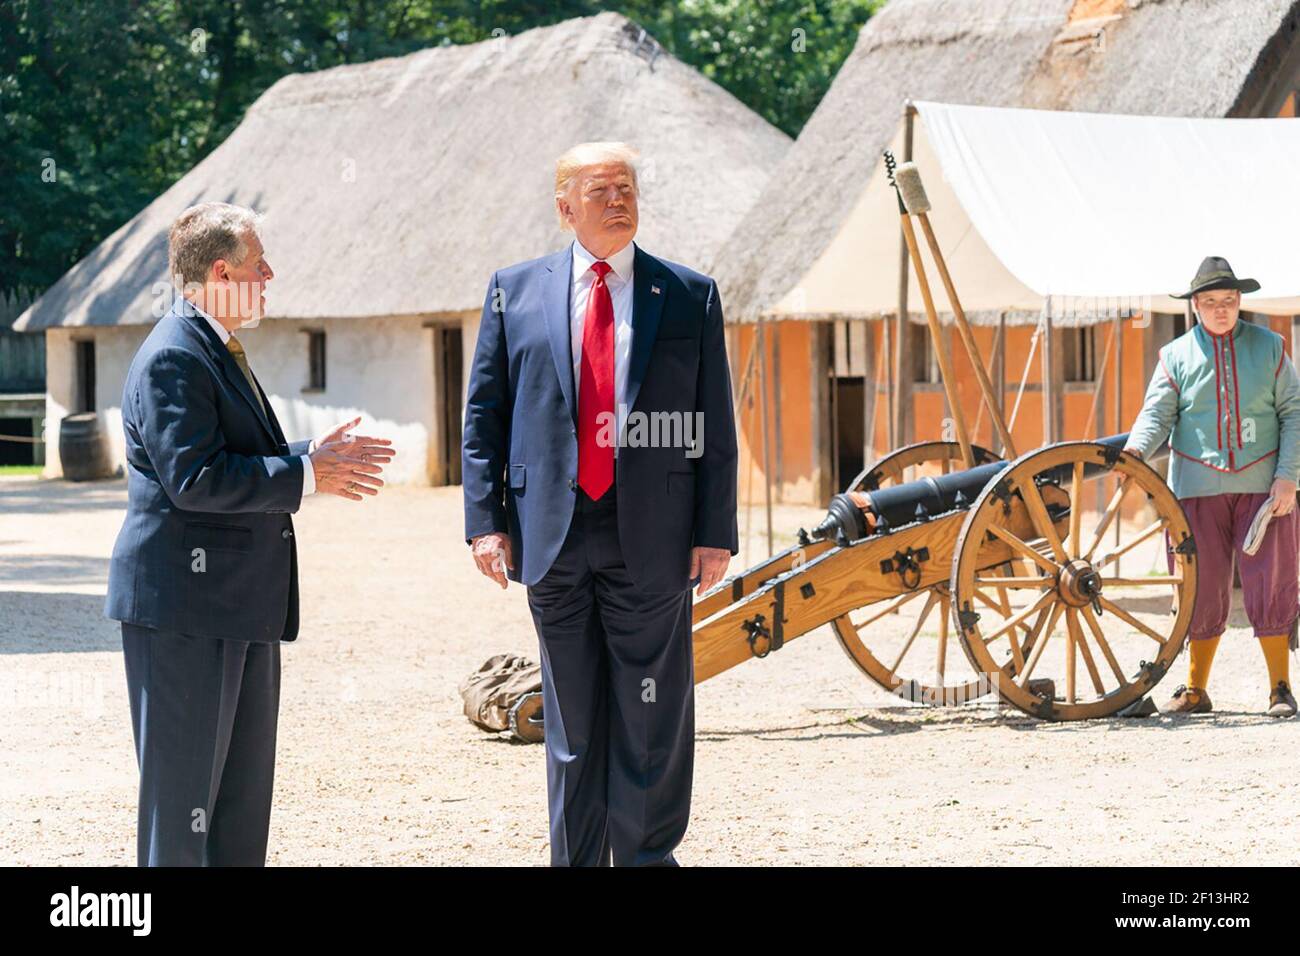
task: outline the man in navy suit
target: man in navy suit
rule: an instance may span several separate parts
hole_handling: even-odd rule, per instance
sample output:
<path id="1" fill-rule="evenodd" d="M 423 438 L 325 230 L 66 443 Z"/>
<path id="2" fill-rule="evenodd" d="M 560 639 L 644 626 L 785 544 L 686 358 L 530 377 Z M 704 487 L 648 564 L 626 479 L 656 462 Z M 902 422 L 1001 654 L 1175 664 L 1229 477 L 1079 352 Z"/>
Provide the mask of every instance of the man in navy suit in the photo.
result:
<path id="1" fill-rule="evenodd" d="M 321 491 L 357 501 L 378 491 L 383 464 L 391 459 L 390 441 L 350 435 L 359 418 L 316 440 L 288 443 L 234 333 L 261 321 L 265 285 L 273 276 L 257 233 L 255 212 L 223 203 L 206 203 L 186 210 L 170 228 L 169 257 L 173 282 L 184 291 L 142 344 L 127 373 L 122 402 L 128 477 L 128 509 L 111 560 L 106 615 L 121 622 L 129 699 L 140 775 L 137 851 L 139 865 L 261 865 L 265 862 L 272 792 L 280 676 L 279 642 L 295 640 L 299 621 L 296 546 L 291 516 L 306 495 Z"/>
<path id="2" fill-rule="evenodd" d="M 526 585 L 541 652 L 552 864 L 561 865 L 635 865 L 676 865 L 673 853 L 688 825 L 693 761 L 694 714 L 691 585 L 697 582 L 701 593 L 720 581 L 737 546 L 736 505 L 737 450 L 720 297 L 712 278 L 649 254 L 632 243 L 638 220 L 635 153 L 622 143 L 588 143 L 568 151 L 556 165 L 555 206 L 561 222 L 577 239 L 560 252 L 499 270 L 489 283 L 467 394 L 462 450 L 466 535 L 479 569 L 505 588 L 508 578 Z"/>

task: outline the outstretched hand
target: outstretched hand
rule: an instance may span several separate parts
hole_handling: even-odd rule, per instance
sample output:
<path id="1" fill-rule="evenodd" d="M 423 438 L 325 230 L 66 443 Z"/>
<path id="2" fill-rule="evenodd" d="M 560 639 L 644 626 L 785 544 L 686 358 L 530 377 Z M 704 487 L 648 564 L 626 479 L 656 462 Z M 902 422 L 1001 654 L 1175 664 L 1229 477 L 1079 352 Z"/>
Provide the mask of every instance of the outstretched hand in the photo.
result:
<path id="1" fill-rule="evenodd" d="M 377 437 L 353 435 L 350 431 L 362 421 L 359 415 L 352 420 L 339 425 L 313 442 L 310 451 L 314 451 L 323 445 L 332 444 L 336 446 L 335 450 L 345 457 L 354 458 L 367 463 L 383 465 L 391 461 L 395 454 L 391 440 Z"/>
<path id="2" fill-rule="evenodd" d="M 361 420 L 357 417 L 336 427 L 321 437 L 312 441 L 309 451 L 318 491 L 357 501 L 362 500 L 362 495 L 374 496 L 385 483 L 378 477 L 383 471 L 382 466 L 391 461 L 395 453 L 388 439 L 366 436 L 353 435 L 351 431 Z"/>

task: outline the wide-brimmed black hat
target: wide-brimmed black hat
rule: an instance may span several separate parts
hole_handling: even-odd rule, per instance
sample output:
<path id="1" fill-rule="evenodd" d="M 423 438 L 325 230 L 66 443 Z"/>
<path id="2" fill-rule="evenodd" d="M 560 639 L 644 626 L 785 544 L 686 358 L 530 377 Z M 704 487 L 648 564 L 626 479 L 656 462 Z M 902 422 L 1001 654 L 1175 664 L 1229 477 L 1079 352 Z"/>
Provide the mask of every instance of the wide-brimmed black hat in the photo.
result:
<path id="1" fill-rule="evenodd" d="M 1186 299 L 1199 292 L 1222 289 L 1236 289 L 1244 293 L 1259 291 L 1260 285 L 1256 280 L 1249 278 L 1237 279 L 1227 260 L 1221 257 L 1209 256 L 1203 260 L 1187 292 L 1170 294 L 1175 298 Z"/>

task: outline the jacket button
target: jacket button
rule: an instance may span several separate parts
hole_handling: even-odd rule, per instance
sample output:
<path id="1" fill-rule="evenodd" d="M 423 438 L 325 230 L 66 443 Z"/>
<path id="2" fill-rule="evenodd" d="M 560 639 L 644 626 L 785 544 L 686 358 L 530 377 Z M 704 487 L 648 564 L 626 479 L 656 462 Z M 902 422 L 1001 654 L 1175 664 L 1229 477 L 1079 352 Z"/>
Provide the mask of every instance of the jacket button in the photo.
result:
<path id="1" fill-rule="evenodd" d="M 287 540 L 291 537 L 292 533 L 288 528 L 282 530 L 282 538 Z"/>
<path id="2" fill-rule="evenodd" d="M 575 480 L 571 478 L 569 481 L 569 488 L 571 491 L 576 490 L 577 484 Z"/>

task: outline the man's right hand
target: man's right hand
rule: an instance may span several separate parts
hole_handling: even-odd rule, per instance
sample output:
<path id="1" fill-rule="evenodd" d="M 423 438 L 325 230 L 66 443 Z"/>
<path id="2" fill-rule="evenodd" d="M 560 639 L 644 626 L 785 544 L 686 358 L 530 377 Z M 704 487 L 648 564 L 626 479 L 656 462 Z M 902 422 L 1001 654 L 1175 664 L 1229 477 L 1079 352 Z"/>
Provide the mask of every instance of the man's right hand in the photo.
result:
<path id="1" fill-rule="evenodd" d="M 344 454 L 350 443 L 342 441 L 320 444 L 309 456 L 315 476 L 317 492 L 332 494 L 355 501 L 362 501 L 362 494 L 374 496 L 385 483 L 377 476 L 382 473 L 382 467 Z"/>
<path id="2" fill-rule="evenodd" d="M 505 590 L 508 584 L 505 569 L 514 569 L 510 537 L 505 533 L 492 532 L 474 537 L 471 541 L 472 555 L 480 572 L 495 581 Z"/>

